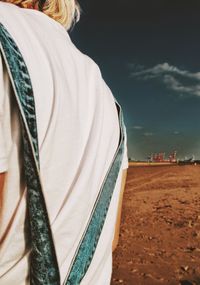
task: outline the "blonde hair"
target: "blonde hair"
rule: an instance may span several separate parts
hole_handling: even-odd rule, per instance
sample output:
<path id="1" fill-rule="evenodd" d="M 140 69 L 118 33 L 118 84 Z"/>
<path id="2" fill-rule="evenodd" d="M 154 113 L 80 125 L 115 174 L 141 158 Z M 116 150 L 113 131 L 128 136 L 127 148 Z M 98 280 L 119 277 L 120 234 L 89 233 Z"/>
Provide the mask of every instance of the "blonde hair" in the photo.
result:
<path id="1" fill-rule="evenodd" d="M 75 0 L 42 0 L 44 1 L 44 5 L 41 11 L 61 24 L 68 30 L 80 19 L 80 7 L 77 1 Z M 2 0 L 6 2 L 12 3 L 23 8 L 30 8 L 35 9 L 35 7 L 39 5 L 38 4 L 39 0 Z"/>

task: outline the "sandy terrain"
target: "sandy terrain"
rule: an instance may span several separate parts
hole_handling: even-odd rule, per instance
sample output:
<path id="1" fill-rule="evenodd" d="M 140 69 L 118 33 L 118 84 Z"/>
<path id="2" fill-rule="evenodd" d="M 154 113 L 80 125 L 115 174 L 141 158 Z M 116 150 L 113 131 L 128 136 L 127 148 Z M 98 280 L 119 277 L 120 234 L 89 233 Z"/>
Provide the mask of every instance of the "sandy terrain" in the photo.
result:
<path id="1" fill-rule="evenodd" d="M 200 285 L 200 166 L 156 166 L 152 167 L 130 167 L 128 173 L 126 188 L 124 196 L 121 230 L 119 244 L 113 256 L 113 267 L 112 285 L 120 284 L 137 285 L 192 285 L 190 284 Z"/>

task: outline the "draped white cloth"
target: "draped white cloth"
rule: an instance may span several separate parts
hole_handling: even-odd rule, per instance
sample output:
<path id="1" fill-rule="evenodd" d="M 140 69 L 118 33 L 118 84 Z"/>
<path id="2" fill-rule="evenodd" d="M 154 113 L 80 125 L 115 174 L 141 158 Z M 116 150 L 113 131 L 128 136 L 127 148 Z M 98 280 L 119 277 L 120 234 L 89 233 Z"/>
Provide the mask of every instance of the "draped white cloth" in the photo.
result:
<path id="1" fill-rule="evenodd" d="M 111 163 L 119 142 L 119 123 L 117 111 L 112 93 L 102 78 L 99 68 L 90 58 L 79 51 L 74 45 L 65 29 L 58 23 L 41 12 L 35 10 L 20 8 L 12 4 L 0 2 L 0 21 L 10 33 L 21 51 L 29 72 L 33 87 L 36 109 L 39 145 L 41 176 L 45 199 L 52 229 L 62 282 L 63 283 L 75 251 L 83 233 L 99 190 Z M 3 210 L 0 222 L 0 237 L 1 241 L 0 254 L 0 284 L 7 285 L 15 284 L 20 285 L 29 284 L 29 251 L 25 240 L 26 190 L 24 179 L 22 157 L 22 137 L 17 108 L 13 97 L 11 85 L 5 63 L 1 55 L 0 70 L 0 172 L 7 172 L 4 190 Z M 126 141 L 123 161 L 106 219 L 94 256 L 87 272 L 80 285 L 106 285 L 110 284 L 112 268 L 112 244 L 123 168 L 128 168 Z"/>

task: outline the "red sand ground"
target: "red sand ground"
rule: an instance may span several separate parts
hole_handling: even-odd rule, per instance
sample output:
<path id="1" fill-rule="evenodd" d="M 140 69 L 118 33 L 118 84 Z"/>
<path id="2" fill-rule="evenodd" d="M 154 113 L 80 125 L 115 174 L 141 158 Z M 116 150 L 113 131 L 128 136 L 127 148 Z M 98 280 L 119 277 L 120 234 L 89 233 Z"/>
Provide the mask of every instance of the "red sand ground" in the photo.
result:
<path id="1" fill-rule="evenodd" d="M 192 285 L 190 284 L 200 285 L 200 166 L 156 166 L 152 167 L 129 167 L 126 188 L 124 195 L 122 218 L 120 238 L 119 244 L 113 255 L 113 268 L 112 285 L 120 284 L 137 285 Z"/>

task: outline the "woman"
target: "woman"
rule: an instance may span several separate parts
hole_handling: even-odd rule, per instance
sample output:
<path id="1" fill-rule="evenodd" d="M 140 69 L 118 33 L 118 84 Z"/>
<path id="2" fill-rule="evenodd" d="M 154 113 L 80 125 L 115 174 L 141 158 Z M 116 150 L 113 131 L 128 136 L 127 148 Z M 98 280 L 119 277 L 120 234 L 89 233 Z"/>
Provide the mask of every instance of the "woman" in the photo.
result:
<path id="1" fill-rule="evenodd" d="M 88 57 L 80 52 L 72 43 L 67 31 L 75 21 L 79 19 L 79 6 L 74 0 L 51 0 L 47 2 L 25 0 L 12 0 L 8 2 L 0 2 L 0 49 L 1 53 L 0 72 L 0 199 L 1 208 L 0 249 L 0 283 L 5 285 L 16 284 L 20 285 L 29 284 L 62 284 L 103 285 L 110 284 L 112 268 L 112 251 L 116 246 L 118 240 L 121 203 L 127 167 L 126 134 L 121 109 L 101 76 L 98 66 Z"/>

